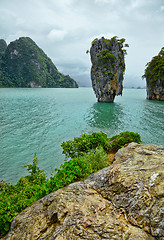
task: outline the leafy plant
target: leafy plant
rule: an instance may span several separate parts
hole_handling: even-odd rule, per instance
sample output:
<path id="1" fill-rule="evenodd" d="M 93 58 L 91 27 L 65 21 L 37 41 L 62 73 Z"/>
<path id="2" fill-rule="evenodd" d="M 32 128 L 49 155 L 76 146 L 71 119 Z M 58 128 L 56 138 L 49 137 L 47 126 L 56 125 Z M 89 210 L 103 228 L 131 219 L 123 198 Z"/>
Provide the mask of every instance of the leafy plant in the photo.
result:
<path id="1" fill-rule="evenodd" d="M 27 178 L 29 182 L 38 183 L 40 183 L 38 184 L 42 183 L 46 181 L 46 175 L 44 171 L 37 166 L 38 163 L 38 159 L 35 152 L 34 157 L 33 164 L 28 164 L 23 166 L 29 171 L 30 175 L 26 176 L 26 180 Z"/>
<path id="2" fill-rule="evenodd" d="M 118 37 L 116 36 L 115 36 L 111 38 L 111 42 L 117 41 Z"/>
<path id="3" fill-rule="evenodd" d="M 115 59 L 116 59 L 114 55 L 115 54 L 110 53 L 108 49 L 104 49 L 99 52 L 100 56 L 98 58 L 99 61 L 105 61 L 103 62 L 110 61 L 113 63 L 114 63 Z"/>
<path id="4" fill-rule="evenodd" d="M 59 169 L 55 169 L 55 174 L 50 177 L 51 178 L 47 180 L 45 172 L 38 167 L 38 160 L 35 152 L 33 163 L 25 165 L 29 173 L 29 175 L 20 178 L 18 182 L 14 185 L 9 183 L 5 183 L 4 180 L 0 181 L 0 235 L 5 235 L 9 231 L 12 220 L 16 216 L 35 201 L 39 199 L 53 191 L 66 186 L 71 183 L 84 180 L 86 178 L 91 174 L 103 168 L 108 166 L 108 157 L 107 153 L 112 151 L 116 151 L 127 143 L 134 141 L 139 143 L 141 140 L 139 134 L 131 132 L 124 132 L 112 137 L 113 138 L 108 138 L 106 134 L 102 132 L 98 133 L 87 134 L 83 134 L 79 137 L 75 137 L 73 141 L 67 141 L 62 143 L 63 151 L 66 155 L 68 161 L 61 165 Z M 72 159 L 68 160 L 68 157 Z"/>
<path id="5" fill-rule="evenodd" d="M 66 162 L 60 166 L 60 169 L 55 169 L 56 171 L 55 175 L 52 177 L 50 179 L 49 183 L 48 183 L 50 191 L 55 191 L 58 189 L 66 186 L 73 182 L 82 180 L 92 173 L 93 171 L 90 164 L 85 161 L 84 160 L 82 157 L 78 157 L 80 158 L 76 158 L 72 159 L 67 162 Z"/>
<path id="6" fill-rule="evenodd" d="M 84 180 L 86 178 L 91 174 L 105 167 L 107 167 L 107 163 L 108 157 L 106 153 L 102 147 L 99 147 L 87 153 L 84 153 L 83 156 L 77 157 L 79 158 L 74 158 L 66 162 L 60 166 L 60 169 L 56 169 L 56 172 L 54 176 L 50 178 L 50 180 L 48 184 L 50 189 L 50 191 L 55 191 L 60 188 L 64 187 L 71 183 L 78 181 Z"/>
<path id="7" fill-rule="evenodd" d="M 47 187 L 46 186 L 47 181 L 45 173 L 44 173 L 42 169 L 41 171 L 37 165 L 38 161 L 35 154 L 33 162 L 33 164 L 28 164 L 26 165 L 27 169 L 30 173 L 31 174 L 21 178 L 20 179 L 16 185 L 10 184 L 3 181 L 0 182 L 0 235 L 4 235 L 9 231 L 10 225 L 14 217 L 17 215 L 27 207 L 29 206 L 35 201 L 49 193 L 49 191 Z"/>
<path id="8" fill-rule="evenodd" d="M 95 172 L 108 166 L 108 156 L 106 152 L 105 151 L 102 146 L 100 146 L 95 149 L 96 150 L 91 150 L 88 154 L 86 153 L 84 154 L 83 159 L 84 160 L 91 165 L 92 171 Z"/>
<path id="9" fill-rule="evenodd" d="M 145 78 L 150 81 L 150 87 L 152 88 L 159 79 L 163 84 L 164 82 L 164 47 L 163 47 L 157 56 L 153 57 L 151 61 L 145 66 L 147 66 L 145 70 L 144 75 L 141 77 Z"/>
<path id="10" fill-rule="evenodd" d="M 139 134 L 137 133 L 127 131 L 125 132 L 121 132 L 120 134 L 116 135 L 109 139 L 110 140 L 109 143 L 109 152 L 114 152 L 119 151 L 117 150 L 121 148 L 126 144 L 132 142 L 142 143 L 141 142 L 141 138 Z"/>
<path id="11" fill-rule="evenodd" d="M 63 149 L 63 154 L 65 154 L 67 158 L 69 157 L 73 158 L 78 157 L 82 155 L 86 152 L 88 152 L 92 149 L 94 149 L 100 145 L 107 151 L 109 146 L 108 143 L 108 138 L 106 134 L 102 132 L 98 132 L 98 133 L 87 134 L 83 134 L 79 137 L 75 137 L 73 141 L 70 140 L 62 143 L 61 145 Z"/>
<path id="12" fill-rule="evenodd" d="M 108 138 L 106 134 L 102 132 L 95 133 L 89 134 L 83 134 L 79 137 L 75 137 L 73 141 L 70 140 L 62 143 L 61 145 L 63 148 L 63 152 L 66 156 L 67 158 L 70 157 L 72 158 L 80 156 L 88 152 L 92 149 L 96 149 L 98 146 L 102 146 L 104 150 L 108 153 L 113 151 L 117 151 L 118 149 L 122 147 L 126 144 L 130 142 L 135 142 L 140 143 L 141 141 L 140 135 L 138 133 L 130 132 L 126 131 L 112 137 L 113 138 Z"/>
<path id="13" fill-rule="evenodd" d="M 92 41 L 92 45 L 99 39 L 97 38 L 96 38 Z"/>

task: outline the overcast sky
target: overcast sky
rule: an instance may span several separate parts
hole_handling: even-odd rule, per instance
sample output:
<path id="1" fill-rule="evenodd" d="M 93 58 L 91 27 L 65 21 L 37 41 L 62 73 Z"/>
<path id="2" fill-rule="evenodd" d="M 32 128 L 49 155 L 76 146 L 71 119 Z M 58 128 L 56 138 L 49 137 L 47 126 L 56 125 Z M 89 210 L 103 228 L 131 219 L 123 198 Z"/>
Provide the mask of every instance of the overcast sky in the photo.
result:
<path id="1" fill-rule="evenodd" d="M 164 47 L 164 0 L 0 0 L 0 38 L 4 39 L 9 43 L 23 36 L 31 37 L 45 52 L 52 60 L 58 69 L 65 74 L 68 74 L 76 80 L 81 86 L 91 85 L 90 74 L 91 63 L 90 56 L 86 54 L 86 50 L 90 48 L 91 42 L 95 37 L 99 38 L 103 36 L 109 38 L 116 36 L 120 38 L 125 38 L 130 47 L 127 50 L 128 54 L 126 57 L 126 68 L 124 86 L 145 86 L 145 81 L 140 77 L 144 74 L 145 64 L 151 60 L 153 56 L 157 55 L 161 48 Z"/>

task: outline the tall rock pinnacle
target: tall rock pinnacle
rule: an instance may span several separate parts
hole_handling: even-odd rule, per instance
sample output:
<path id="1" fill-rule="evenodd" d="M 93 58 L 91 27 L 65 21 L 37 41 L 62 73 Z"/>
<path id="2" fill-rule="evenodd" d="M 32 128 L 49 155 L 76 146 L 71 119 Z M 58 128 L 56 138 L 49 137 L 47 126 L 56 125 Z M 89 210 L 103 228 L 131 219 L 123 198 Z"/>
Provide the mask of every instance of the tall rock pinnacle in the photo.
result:
<path id="1" fill-rule="evenodd" d="M 99 102 L 113 102 L 116 95 L 122 95 L 123 85 L 123 75 L 125 70 L 125 66 L 124 55 L 126 54 L 126 50 L 122 47 L 128 47 L 128 43 L 124 46 L 125 38 L 119 39 L 116 38 L 118 37 L 114 37 L 109 40 L 102 37 L 101 39 L 97 39 L 97 38 L 93 41 L 90 50 L 91 61 L 92 63 L 91 74 L 92 86 L 97 98 Z"/>

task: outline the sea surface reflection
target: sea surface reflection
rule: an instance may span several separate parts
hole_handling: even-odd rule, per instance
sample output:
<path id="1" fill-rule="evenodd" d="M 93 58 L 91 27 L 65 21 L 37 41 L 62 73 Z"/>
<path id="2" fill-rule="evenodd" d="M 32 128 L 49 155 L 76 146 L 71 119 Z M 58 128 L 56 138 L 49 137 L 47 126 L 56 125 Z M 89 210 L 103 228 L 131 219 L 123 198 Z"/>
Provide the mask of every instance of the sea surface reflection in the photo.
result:
<path id="1" fill-rule="evenodd" d="M 47 174 L 51 174 L 52 170 L 61 165 L 64 161 L 64 156 L 62 153 L 61 143 L 67 140 L 71 140 L 75 137 L 79 137 L 81 133 L 89 133 L 103 131 L 110 137 L 123 131 L 131 131 L 139 133 L 144 144 L 152 143 L 160 145 L 164 143 L 164 102 L 146 100 L 146 91 L 143 89 L 124 89 L 123 96 L 116 97 L 114 103 L 98 103 L 92 89 L 90 88 L 81 88 L 77 89 L 0 89 L 0 140 L 1 144 L 0 153 L 0 179 L 15 183 L 19 178 L 28 172 L 21 166 L 32 162 L 34 154 L 36 151 L 39 161 L 40 168 L 45 170 Z"/>
<path id="2" fill-rule="evenodd" d="M 94 128 L 100 129 L 110 135 L 112 135 L 119 132 L 123 127 L 124 125 L 124 116 L 123 107 L 118 103 L 100 103 L 98 102 L 94 104 L 93 105 L 90 109 L 87 116 L 87 124 Z"/>

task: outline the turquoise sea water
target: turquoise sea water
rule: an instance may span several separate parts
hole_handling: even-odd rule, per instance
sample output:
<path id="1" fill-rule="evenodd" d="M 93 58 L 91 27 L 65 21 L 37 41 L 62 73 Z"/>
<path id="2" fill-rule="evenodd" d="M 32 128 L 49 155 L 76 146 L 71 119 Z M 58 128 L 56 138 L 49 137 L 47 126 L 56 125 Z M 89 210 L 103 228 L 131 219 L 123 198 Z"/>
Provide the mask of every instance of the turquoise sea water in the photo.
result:
<path id="1" fill-rule="evenodd" d="M 164 102 L 146 100 L 146 90 L 142 89 L 124 89 L 123 96 L 116 97 L 114 103 L 98 103 L 94 94 L 92 88 L 80 88 L 78 89 L 0 89 L 0 178 L 6 181 L 15 183 L 19 178 L 28 173 L 22 166 L 28 163 L 32 163 L 34 154 L 36 151 L 39 161 L 39 166 L 49 174 L 57 167 L 58 167 L 64 162 L 64 158 L 60 144 L 64 141 L 74 138 L 84 132 L 91 133 L 95 131 L 104 131 L 108 136 L 112 136 L 122 131 L 131 131 L 138 132 L 141 136 L 143 144 L 154 143 L 159 145 L 164 143 Z"/>

